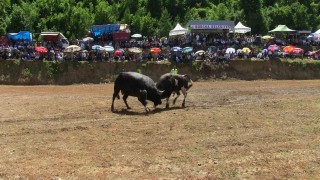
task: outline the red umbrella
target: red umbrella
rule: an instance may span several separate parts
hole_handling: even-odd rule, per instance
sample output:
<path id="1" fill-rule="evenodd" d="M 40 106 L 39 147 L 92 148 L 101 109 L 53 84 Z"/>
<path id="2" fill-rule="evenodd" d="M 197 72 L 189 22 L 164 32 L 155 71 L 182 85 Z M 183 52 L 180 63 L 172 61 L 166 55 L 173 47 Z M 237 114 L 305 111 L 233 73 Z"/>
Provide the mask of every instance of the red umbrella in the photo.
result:
<path id="1" fill-rule="evenodd" d="M 161 49 L 159 48 L 152 48 L 149 50 L 153 53 L 157 53 L 161 52 Z"/>
<path id="2" fill-rule="evenodd" d="M 42 46 L 39 46 L 35 48 L 35 51 L 42 53 L 44 53 L 48 52 L 47 48 L 46 48 Z"/>
<path id="3" fill-rule="evenodd" d="M 122 51 L 118 50 L 117 50 L 113 53 L 117 56 L 120 56 L 122 53 Z"/>

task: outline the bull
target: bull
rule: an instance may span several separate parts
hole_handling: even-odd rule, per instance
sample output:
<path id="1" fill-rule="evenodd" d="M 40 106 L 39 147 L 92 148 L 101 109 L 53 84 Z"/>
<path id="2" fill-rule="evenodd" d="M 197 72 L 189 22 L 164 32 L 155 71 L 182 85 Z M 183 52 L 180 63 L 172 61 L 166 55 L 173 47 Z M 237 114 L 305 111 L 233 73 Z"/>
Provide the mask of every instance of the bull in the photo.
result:
<path id="1" fill-rule="evenodd" d="M 164 91 L 162 95 L 162 98 L 166 98 L 166 108 L 169 108 L 169 99 L 172 94 L 177 94 L 177 95 L 173 101 L 173 104 L 175 104 L 177 99 L 180 95 L 180 91 L 181 91 L 184 97 L 182 104 L 182 107 L 185 107 L 185 100 L 187 96 L 188 92 L 187 91 L 192 87 L 193 83 L 193 82 L 187 74 L 183 75 L 179 74 L 175 74 L 167 73 L 163 75 L 162 75 L 156 85 L 156 87 L 160 90 Z"/>
<path id="2" fill-rule="evenodd" d="M 135 72 L 121 72 L 116 79 L 114 85 L 114 92 L 112 100 L 111 110 L 113 113 L 114 109 L 114 101 L 116 97 L 120 100 L 120 98 L 119 94 L 120 90 L 123 95 L 123 100 L 127 108 L 127 109 L 131 109 L 128 104 L 127 101 L 128 96 L 131 96 L 139 98 L 138 99 L 143 105 L 147 113 L 151 110 L 147 107 L 147 100 L 152 101 L 154 104 L 154 108 L 158 105 L 162 104 L 162 92 L 156 88 L 155 82 L 149 77 L 145 75 Z"/>

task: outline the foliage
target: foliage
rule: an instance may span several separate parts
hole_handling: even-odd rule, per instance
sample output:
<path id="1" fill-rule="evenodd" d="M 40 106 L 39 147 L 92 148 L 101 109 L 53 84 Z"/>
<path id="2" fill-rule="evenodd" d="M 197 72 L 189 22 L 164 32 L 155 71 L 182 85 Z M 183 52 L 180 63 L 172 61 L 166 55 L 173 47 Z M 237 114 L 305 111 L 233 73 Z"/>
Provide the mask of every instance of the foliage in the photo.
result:
<path id="1" fill-rule="evenodd" d="M 70 39 L 80 38 L 87 34 L 90 27 L 95 24 L 99 24 L 126 23 L 130 25 L 132 33 L 140 33 L 144 35 L 152 35 L 163 36 L 168 35 L 169 31 L 178 23 L 185 26 L 189 20 L 232 20 L 236 22 L 240 21 L 252 28 L 254 34 L 263 34 L 274 28 L 280 24 L 286 24 L 289 28 L 301 30 L 308 29 L 314 31 L 320 28 L 320 2 L 317 0 L 244 0 L 154 0 L 124 0 L 120 1 L 110 0 L 81 0 L 77 1 L 73 0 L 0 0 L 0 36 L 10 32 L 17 32 L 22 30 L 26 30 L 36 33 L 43 31 L 59 31 L 63 33 Z"/>

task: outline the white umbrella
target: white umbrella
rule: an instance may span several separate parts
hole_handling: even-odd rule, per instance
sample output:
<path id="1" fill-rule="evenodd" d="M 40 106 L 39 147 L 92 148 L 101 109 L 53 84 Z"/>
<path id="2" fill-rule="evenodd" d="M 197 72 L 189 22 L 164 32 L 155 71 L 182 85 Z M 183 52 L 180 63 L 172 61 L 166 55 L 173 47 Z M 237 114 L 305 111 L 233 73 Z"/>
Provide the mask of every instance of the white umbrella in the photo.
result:
<path id="1" fill-rule="evenodd" d="M 82 48 L 76 45 L 71 45 L 65 48 L 67 49 L 63 50 L 66 52 L 71 52 L 80 51 L 81 49 Z"/>
<path id="2" fill-rule="evenodd" d="M 204 50 L 200 50 L 198 51 L 194 54 L 199 55 L 201 54 L 201 55 L 205 53 L 205 51 Z"/>
<path id="3" fill-rule="evenodd" d="M 112 46 L 104 46 L 103 49 L 104 47 L 105 51 L 109 52 L 113 52 L 114 51 L 114 47 Z"/>
<path id="4" fill-rule="evenodd" d="M 237 52 L 237 54 L 242 53 L 244 51 L 242 49 L 238 49 Z"/>
<path id="5" fill-rule="evenodd" d="M 235 53 L 236 52 L 234 48 L 227 48 L 225 53 L 230 54 Z"/>
<path id="6" fill-rule="evenodd" d="M 134 34 L 130 37 L 135 38 L 141 38 L 143 36 L 140 34 Z"/>
<path id="7" fill-rule="evenodd" d="M 134 53 L 138 53 L 136 54 L 142 53 L 142 49 L 135 47 L 131 47 L 133 48 L 128 48 L 128 51 Z"/>
<path id="8" fill-rule="evenodd" d="M 83 38 L 82 41 L 87 42 L 93 42 L 95 40 L 91 37 L 85 37 L 87 38 Z"/>

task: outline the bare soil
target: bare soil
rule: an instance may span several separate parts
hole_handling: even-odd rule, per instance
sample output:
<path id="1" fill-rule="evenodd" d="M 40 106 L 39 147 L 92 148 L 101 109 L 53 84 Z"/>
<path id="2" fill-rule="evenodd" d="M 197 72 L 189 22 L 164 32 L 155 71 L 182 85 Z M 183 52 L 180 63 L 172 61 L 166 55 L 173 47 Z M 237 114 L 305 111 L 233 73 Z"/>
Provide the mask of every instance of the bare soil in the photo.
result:
<path id="1" fill-rule="evenodd" d="M 146 115 L 143 107 L 136 98 L 129 97 L 128 102 L 132 109 L 127 111 L 122 100 L 115 100 L 115 114 L 110 111 L 113 84 L 56 86 L 0 86 L 0 179 L 275 179 L 316 179 L 320 177 L 320 80 L 292 81 L 267 81 L 215 81 L 195 82 L 188 95 L 185 108 L 181 108 L 182 97 L 179 98 L 176 105 L 171 105 L 170 109 L 164 109 L 165 102 L 155 110 L 149 102 L 152 112 Z"/>

